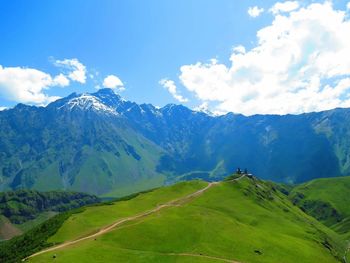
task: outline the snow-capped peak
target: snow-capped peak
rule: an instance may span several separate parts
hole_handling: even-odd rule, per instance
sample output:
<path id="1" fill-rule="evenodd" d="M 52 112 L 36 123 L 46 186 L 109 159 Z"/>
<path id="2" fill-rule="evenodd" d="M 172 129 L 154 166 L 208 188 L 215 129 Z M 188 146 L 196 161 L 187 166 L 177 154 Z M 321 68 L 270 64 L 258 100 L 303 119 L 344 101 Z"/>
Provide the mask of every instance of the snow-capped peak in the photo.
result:
<path id="1" fill-rule="evenodd" d="M 68 107 L 71 111 L 74 108 L 78 108 L 82 110 L 93 110 L 97 112 L 103 112 L 112 114 L 116 115 L 118 113 L 113 108 L 108 106 L 105 104 L 98 98 L 90 94 L 86 93 L 84 93 L 77 97 L 72 98 L 66 103 L 62 106 L 60 108 L 64 107 Z"/>

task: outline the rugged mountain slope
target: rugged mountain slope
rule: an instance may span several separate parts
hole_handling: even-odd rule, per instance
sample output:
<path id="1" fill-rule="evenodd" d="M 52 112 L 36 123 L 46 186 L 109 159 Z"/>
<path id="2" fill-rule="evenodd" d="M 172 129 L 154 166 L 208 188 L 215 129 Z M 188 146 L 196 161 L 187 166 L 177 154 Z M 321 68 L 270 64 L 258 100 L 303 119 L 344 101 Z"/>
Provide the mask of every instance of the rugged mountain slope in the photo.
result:
<path id="1" fill-rule="evenodd" d="M 246 167 L 252 172 L 262 178 L 283 182 L 301 182 L 320 177 L 346 175 L 350 174 L 350 124 L 350 109 L 338 109 L 325 112 L 296 115 L 277 116 L 273 115 L 258 115 L 247 117 L 230 113 L 224 116 L 214 117 L 201 112 L 195 112 L 183 106 L 170 104 L 162 108 L 157 108 L 149 104 L 138 104 L 124 100 L 110 90 L 103 89 L 93 94 L 73 94 L 50 104 L 46 107 L 33 107 L 20 104 L 13 109 L 0 111 L 0 189 L 32 188 L 41 190 L 64 189 L 88 192 L 109 196 L 118 196 L 159 186 L 165 183 L 196 178 L 204 178 L 208 180 L 218 180 L 229 174 L 238 167 Z"/>
<path id="2" fill-rule="evenodd" d="M 89 204 L 100 202 L 99 198 L 95 196 L 83 193 L 65 192 L 54 191 L 52 192 L 41 192 L 30 190 L 18 190 L 2 193 L 0 193 L 0 239 L 9 239 L 26 231 L 34 226 L 39 224 L 58 213 L 83 206 Z"/>
<path id="3" fill-rule="evenodd" d="M 131 129 L 119 115 L 106 106 L 95 96 L 85 95 L 79 96 L 74 94 L 69 97 L 51 104 L 45 108 L 39 108 L 19 105 L 12 110 L 2 113 L 0 117 L 1 127 L 1 162 L 1 189 L 32 188 L 42 190 L 64 189 L 77 190 L 99 194 L 108 192 L 118 187 L 122 194 L 123 187 L 135 186 L 134 190 L 143 190 L 143 186 L 137 189 L 137 184 L 144 181 L 145 188 L 161 184 L 162 178 L 155 170 L 155 166 L 161 152 L 161 149 L 145 138 Z M 110 97 L 120 100 L 114 93 L 109 93 Z M 104 92 L 100 92 L 101 97 Z"/>
<path id="4" fill-rule="evenodd" d="M 290 202 L 286 196 L 281 193 L 271 184 L 252 178 L 244 177 L 238 180 L 208 185 L 207 183 L 196 181 L 177 184 L 173 186 L 161 188 L 138 196 L 128 201 L 117 202 L 112 205 L 89 207 L 81 213 L 72 215 L 48 241 L 53 243 L 77 240 L 72 244 L 29 258 L 27 262 L 51 262 L 54 256 L 56 262 L 98 262 L 263 262 L 340 262 L 346 249 L 344 240 L 334 232 L 304 213 Z M 113 228 L 109 227 L 106 231 L 97 232 L 101 227 L 110 226 L 114 222 L 121 222 Z M 96 232 L 100 234 L 79 241 L 79 237 L 85 237 Z"/>

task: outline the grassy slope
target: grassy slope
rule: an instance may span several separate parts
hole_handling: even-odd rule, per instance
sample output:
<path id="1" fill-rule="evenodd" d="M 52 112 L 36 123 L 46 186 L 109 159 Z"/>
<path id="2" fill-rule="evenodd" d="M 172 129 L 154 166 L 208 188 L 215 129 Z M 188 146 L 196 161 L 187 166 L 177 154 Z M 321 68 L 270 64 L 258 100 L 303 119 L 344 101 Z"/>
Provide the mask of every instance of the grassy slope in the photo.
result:
<path id="1" fill-rule="evenodd" d="M 347 234 L 349 237 L 350 225 L 350 197 L 349 193 L 350 189 L 350 177 L 336 177 L 338 178 L 333 178 L 317 179 L 298 186 L 293 189 L 291 193 L 291 197 L 295 196 L 298 192 L 304 195 L 303 200 L 314 201 L 321 201 L 330 204 L 337 212 L 343 220 L 340 222 L 334 224 L 334 220 L 329 219 L 324 221 L 325 224 L 331 227 L 338 232 Z"/>
<path id="2" fill-rule="evenodd" d="M 118 219 L 130 216 L 150 209 L 158 205 L 177 198 L 186 195 L 204 187 L 207 183 L 199 181 L 194 182 L 183 182 L 173 186 L 160 188 L 156 190 L 143 194 L 141 194 L 135 198 L 125 201 L 120 201 L 110 205 L 89 207 L 82 213 L 71 216 L 64 224 L 54 236 L 49 239 L 49 242 L 53 242 L 55 243 L 78 238 L 78 237 L 86 235 L 96 231 L 102 227 L 111 224 Z"/>
<path id="3" fill-rule="evenodd" d="M 350 189 L 350 178 L 348 175 L 347 177 L 325 178 L 320 179 L 316 179 L 298 186 L 293 189 L 290 195 L 292 197 L 299 193 L 303 194 L 304 198 L 303 202 L 308 201 L 315 202 L 321 201 L 328 204 L 338 212 L 336 213 L 340 216 L 341 222 L 336 222 L 331 218 L 334 217 L 334 213 L 330 213 L 329 219 L 323 221 L 323 223 L 331 228 L 338 233 L 342 235 L 345 240 L 350 240 L 350 197 L 349 193 Z M 347 252 L 347 260 L 350 260 L 350 256 Z"/>
<path id="4" fill-rule="evenodd" d="M 35 219 L 24 222 L 26 223 L 16 225 L 18 228 L 24 232 L 25 232 L 44 222 L 57 214 L 58 214 L 58 212 L 50 211 L 46 211 L 48 212 L 43 212 L 39 214 L 38 215 Z"/>
<path id="5" fill-rule="evenodd" d="M 82 144 L 80 157 L 75 156 L 76 150 L 69 147 L 58 154 L 51 148 L 46 152 L 43 158 L 40 162 L 36 161 L 26 164 L 26 168 L 32 168 L 27 173 L 35 177 L 34 184 L 28 187 L 42 191 L 54 190 L 61 189 L 86 192 L 111 197 L 121 197 L 133 193 L 161 186 L 164 184 L 165 178 L 163 174 L 156 172 L 156 166 L 162 153 L 162 149 L 140 135 L 131 130 L 117 129 L 112 132 L 121 136 L 123 141 L 132 147 L 135 152 L 140 156 L 140 159 L 136 159 L 121 145 L 116 142 L 110 148 L 115 147 L 119 152 L 118 157 L 112 150 L 103 148 L 106 146 L 92 147 Z M 63 175 L 59 163 L 65 163 Z M 57 159 L 57 154 L 62 159 Z M 38 163 L 41 163 L 38 169 Z"/>
<path id="6" fill-rule="evenodd" d="M 323 201 L 328 202 L 338 211 L 345 216 L 348 217 L 350 216 L 350 207 L 349 205 L 350 201 L 350 197 L 349 193 L 350 189 L 350 177 L 338 177 L 334 178 L 325 178 L 313 180 L 309 182 L 300 185 L 293 189 L 293 192 L 300 192 L 304 194 L 308 200 L 319 200 Z"/>
<path id="7" fill-rule="evenodd" d="M 302 212 L 291 204 L 282 194 L 273 190 L 270 185 L 245 178 L 237 182 L 225 182 L 213 187 L 191 202 L 178 207 L 170 207 L 150 216 L 130 222 L 94 240 L 88 240 L 60 250 L 40 255 L 29 260 L 29 262 L 51 262 L 53 253 L 58 255 L 54 262 L 122 262 L 221 262 L 213 259 L 171 254 L 168 253 L 187 253 L 202 254 L 246 262 L 324 262 L 338 262 L 332 254 L 341 256 L 345 250 L 344 242 L 338 235 Z M 110 224 L 117 219 L 146 210 L 160 203 L 170 200 L 204 186 L 202 182 L 188 182 L 169 187 L 159 189 L 128 201 L 117 203 L 113 205 L 88 208 L 82 213 L 70 217 L 56 234 L 49 241 L 54 242 L 59 242 L 76 238 L 95 231 L 101 226 Z"/>
<path id="8" fill-rule="evenodd" d="M 18 224 L 14 224 L 9 221 L 6 217 L 2 216 L 0 216 L 0 240 L 6 240 L 22 234 L 27 231 L 44 222 L 50 218 L 57 214 L 57 212 L 49 211 L 47 212 L 43 212 L 39 214 L 38 215 L 35 219 L 24 222 L 26 223 Z"/>
<path id="9" fill-rule="evenodd" d="M 0 216 L 0 241 L 2 240 L 6 240 L 18 235 L 22 234 L 22 232 L 19 228 L 14 225 L 5 217 L 1 215 Z"/>
<path id="10" fill-rule="evenodd" d="M 96 196 L 80 193 L 58 191 L 44 192 L 40 192 L 29 190 L 18 190 L 16 191 L 12 191 L 0 193 L 0 240 L 7 240 L 20 235 L 39 225 L 55 215 L 59 212 L 70 210 L 74 208 L 80 207 L 90 203 L 96 203 L 101 201 Z"/>

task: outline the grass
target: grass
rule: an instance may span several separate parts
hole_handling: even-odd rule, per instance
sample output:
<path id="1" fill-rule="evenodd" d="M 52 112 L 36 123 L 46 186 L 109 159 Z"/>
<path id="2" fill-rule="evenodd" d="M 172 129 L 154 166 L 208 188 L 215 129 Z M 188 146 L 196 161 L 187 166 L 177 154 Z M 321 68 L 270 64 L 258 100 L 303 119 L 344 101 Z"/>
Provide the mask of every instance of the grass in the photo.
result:
<path id="1" fill-rule="evenodd" d="M 349 205 L 350 201 L 350 197 L 349 193 L 350 189 L 350 177 L 338 177 L 334 178 L 325 178 L 313 180 L 304 184 L 302 184 L 294 188 L 292 192 L 298 192 L 304 194 L 306 200 L 316 200 L 323 201 L 329 203 L 333 207 L 341 214 L 345 217 L 350 217 L 350 207 Z"/>
<path id="2" fill-rule="evenodd" d="M 350 197 L 349 193 L 350 189 L 350 177 L 337 177 L 333 178 L 328 178 L 316 179 L 306 183 L 297 186 L 291 191 L 290 196 L 293 201 L 297 196 L 302 197 L 298 204 L 300 206 L 308 213 L 318 219 L 326 225 L 341 235 L 343 239 L 350 241 L 350 205 L 349 207 Z M 347 255 L 347 260 L 350 260 L 350 255 Z M 315 204 L 310 206 L 304 204 Z M 317 209 L 321 206 L 324 209 Z"/>
<path id="3" fill-rule="evenodd" d="M 10 222 L 10 220 L 5 217 L 0 215 L 0 241 L 3 240 L 7 240 L 19 235 L 20 235 L 39 225 L 47 220 L 57 214 L 57 212 L 53 212 L 52 211 L 48 212 L 44 212 L 39 214 L 35 219 L 24 222 L 26 223 L 18 224 L 14 224 Z"/>
<path id="4" fill-rule="evenodd" d="M 284 195 L 277 191 L 269 184 L 245 178 L 239 181 L 231 182 L 223 182 L 213 187 L 193 200 L 180 206 L 169 207 L 149 216 L 129 222 L 97 238 L 80 242 L 74 245 L 56 251 L 43 254 L 30 259 L 29 262 L 173 262 L 223 262 L 218 260 L 191 256 L 185 256 L 180 253 L 188 253 L 196 255 L 206 255 L 245 262 L 301 262 L 339 262 L 345 250 L 345 242 L 340 236 L 294 206 L 290 202 Z M 205 186 L 204 182 L 195 181 L 178 184 L 170 187 L 162 188 L 140 195 L 133 199 L 105 206 L 88 207 L 84 212 L 71 216 L 50 240 L 52 242 L 60 242 L 77 238 L 95 231 L 100 227 L 110 224 L 118 219 L 145 211 L 157 205 L 195 191 Z"/>
<path id="5" fill-rule="evenodd" d="M 19 228 L 14 225 L 5 217 L 1 215 L 0 216 L 0 241 L 2 240 L 6 240 L 12 238 L 13 236 L 20 235 L 22 232 Z"/>
<path id="6" fill-rule="evenodd" d="M 150 141 L 128 129 L 123 128 L 119 128 L 112 132 L 122 137 L 116 142 L 109 145 L 110 141 L 105 145 L 96 145 L 94 146 L 82 145 L 80 153 L 76 155 L 76 150 L 69 147 L 57 154 L 56 149 L 50 148 L 42 159 L 25 164 L 26 166 L 22 169 L 27 169 L 28 177 L 32 180 L 26 185 L 22 182 L 25 187 L 44 191 L 62 189 L 93 193 L 97 195 L 112 197 L 118 197 L 163 185 L 165 178 L 163 174 L 156 172 L 156 167 L 163 150 Z M 129 145 L 140 157 L 140 159 L 135 158 L 128 150 L 124 149 L 125 145 Z M 117 155 L 113 149 L 119 149 Z"/>
<path id="7" fill-rule="evenodd" d="M 35 219 L 24 222 L 26 223 L 16 225 L 18 228 L 24 232 L 25 232 L 40 224 L 44 222 L 50 218 L 56 215 L 59 212 L 49 211 L 47 212 L 43 212 L 38 215 Z"/>
<path id="8" fill-rule="evenodd" d="M 0 243 L 0 256 L 1 262 L 8 263 L 21 262 L 22 259 L 42 249 L 51 245 L 53 245 L 46 242 L 50 236 L 54 235 L 66 219 L 70 217 L 74 213 L 78 213 L 82 211 L 82 208 L 78 208 L 67 212 L 61 213 L 57 215 L 52 217 L 41 224 L 31 229 L 21 236 L 15 237 L 7 241 Z"/>
<path id="9" fill-rule="evenodd" d="M 298 186 L 293 189 L 290 194 L 291 199 L 294 200 L 299 197 L 298 205 L 302 207 L 308 213 L 321 220 L 326 225 L 330 227 L 337 232 L 345 235 L 349 240 L 350 236 L 350 205 L 349 207 L 350 197 L 349 193 L 350 189 L 350 177 L 337 177 L 335 178 L 329 178 L 317 179 Z"/>
<path id="10" fill-rule="evenodd" d="M 134 183 L 133 185 L 128 184 L 122 187 L 122 186 L 115 189 L 105 194 L 101 195 L 102 198 L 116 198 L 125 196 L 134 193 L 136 193 L 150 189 L 162 186 L 164 182 L 164 176 L 156 176 L 149 179 L 143 179 Z"/>
<path id="11" fill-rule="evenodd" d="M 84 212 L 72 216 L 68 219 L 54 236 L 49 239 L 49 242 L 57 243 L 78 238 L 78 237 L 87 235 L 96 231 L 102 227 L 111 224 L 121 218 L 137 214 L 150 209 L 158 205 L 196 191 L 197 190 L 204 187 L 207 183 L 199 181 L 194 182 L 183 182 L 173 186 L 165 187 L 143 194 L 141 194 L 130 200 L 117 202 L 110 205 L 102 206 L 96 206 L 88 207 Z"/>

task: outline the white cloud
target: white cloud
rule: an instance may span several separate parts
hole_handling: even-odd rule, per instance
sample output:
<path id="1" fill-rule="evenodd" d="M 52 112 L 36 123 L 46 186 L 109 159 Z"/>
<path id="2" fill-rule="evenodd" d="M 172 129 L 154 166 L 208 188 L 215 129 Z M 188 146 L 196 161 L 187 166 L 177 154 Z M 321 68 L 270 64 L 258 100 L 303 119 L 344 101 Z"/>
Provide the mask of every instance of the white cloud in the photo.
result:
<path id="1" fill-rule="evenodd" d="M 2 111 L 8 109 L 7 107 L 0 107 L 0 111 Z"/>
<path id="2" fill-rule="evenodd" d="M 0 94 L 3 98 L 14 101 L 23 103 L 46 104 L 58 98 L 56 97 L 50 97 L 43 92 L 53 86 L 63 85 L 67 84 L 63 81 L 63 77 L 59 75 L 53 78 L 48 74 L 39 70 L 31 68 L 15 67 L 2 67 L 0 64 Z"/>
<path id="3" fill-rule="evenodd" d="M 284 12 L 290 12 L 299 8 L 299 2 L 297 1 L 287 1 L 283 2 L 278 2 L 272 6 L 272 7 L 269 11 L 276 15 L 276 14 Z"/>
<path id="4" fill-rule="evenodd" d="M 209 63 L 199 63 L 181 66 L 180 79 L 185 88 L 194 93 L 199 100 L 211 102 L 217 104 L 211 111 L 238 112 L 248 115 L 259 113 L 264 114 L 279 114 L 309 112 L 330 109 L 336 107 L 350 107 L 350 37 L 350 23 L 344 11 L 335 10 L 330 2 L 321 3 L 315 3 L 288 14 L 278 13 L 271 24 L 257 32 L 257 45 L 244 53 L 242 48 L 233 51 L 230 60 L 232 64 L 229 66 L 221 64 L 214 60 Z M 277 9 L 282 10 L 280 5 Z"/>
<path id="5" fill-rule="evenodd" d="M 169 93 L 178 101 L 183 103 L 188 102 L 188 99 L 183 97 L 182 95 L 178 94 L 177 88 L 173 80 L 163 79 L 158 83 L 168 90 Z"/>
<path id="6" fill-rule="evenodd" d="M 347 9 L 350 10 L 350 2 L 348 2 L 346 6 Z"/>
<path id="7" fill-rule="evenodd" d="M 244 46 L 240 45 L 239 46 L 235 46 L 233 49 L 233 52 L 238 53 L 242 53 L 242 54 L 246 53 L 246 50 Z"/>
<path id="8" fill-rule="evenodd" d="M 107 88 L 115 89 L 119 89 L 117 90 L 121 91 L 125 90 L 124 85 L 120 79 L 117 76 L 113 75 L 109 75 L 104 79 L 103 84 L 103 86 Z"/>
<path id="9" fill-rule="evenodd" d="M 247 12 L 249 15 L 250 16 L 254 18 L 258 17 L 264 10 L 263 8 L 259 8 L 258 6 L 253 6 L 255 7 L 249 7 Z"/>
<path id="10" fill-rule="evenodd" d="M 54 64 L 59 67 L 61 67 L 65 69 L 66 70 L 65 75 L 66 75 L 73 81 L 79 82 L 83 84 L 86 82 L 86 68 L 78 59 L 74 58 L 72 59 L 56 60 Z"/>
<path id="11" fill-rule="evenodd" d="M 55 77 L 54 77 L 53 81 L 55 85 L 63 87 L 68 86 L 70 83 L 69 79 L 64 75 L 62 73 L 60 74 Z"/>

